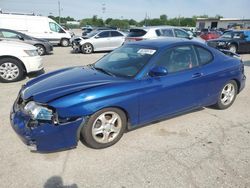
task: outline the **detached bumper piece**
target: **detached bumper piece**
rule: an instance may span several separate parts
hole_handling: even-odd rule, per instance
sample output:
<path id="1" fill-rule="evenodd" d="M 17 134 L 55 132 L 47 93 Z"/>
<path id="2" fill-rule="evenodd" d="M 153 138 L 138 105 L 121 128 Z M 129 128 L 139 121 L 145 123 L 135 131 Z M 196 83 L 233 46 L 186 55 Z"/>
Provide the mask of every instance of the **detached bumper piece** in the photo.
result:
<path id="1" fill-rule="evenodd" d="M 80 118 L 74 121 L 56 125 L 51 123 L 41 122 L 35 121 L 31 119 L 29 115 L 26 114 L 20 110 L 16 111 L 14 107 L 10 115 L 10 119 L 12 127 L 21 139 L 28 147 L 32 151 L 47 152 L 51 152 L 55 151 L 68 149 L 76 147 L 78 142 L 78 130 L 81 124 L 84 123 L 84 119 Z"/>

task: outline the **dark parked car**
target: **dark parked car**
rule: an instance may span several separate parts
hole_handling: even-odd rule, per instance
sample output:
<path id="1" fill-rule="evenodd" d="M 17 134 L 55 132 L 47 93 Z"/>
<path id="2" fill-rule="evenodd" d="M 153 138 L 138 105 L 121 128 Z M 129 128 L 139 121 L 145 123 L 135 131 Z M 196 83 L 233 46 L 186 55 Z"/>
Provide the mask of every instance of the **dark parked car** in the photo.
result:
<path id="1" fill-rule="evenodd" d="M 76 147 L 81 135 L 89 147 L 96 148 L 104 148 L 115 144 L 122 136 L 125 131 L 164 118 L 179 114 L 205 106 L 215 105 L 218 109 L 226 109 L 232 105 L 237 95 L 245 86 L 244 66 L 241 60 L 228 56 L 217 50 L 201 43 L 179 39 L 160 39 L 155 40 L 148 40 L 126 44 L 103 57 L 95 63 L 86 66 L 66 68 L 42 75 L 26 83 L 21 89 L 11 112 L 11 123 L 13 128 L 26 144 L 34 150 L 45 152 Z"/>
<path id="2" fill-rule="evenodd" d="M 232 30 L 224 32 L 224 33 L 220 38 L 212 40 L 207 41 L 207 43 L 209 46 L 217 48 L 222 49 L 230 50 L 231 52 L 238 53 L 250 52 L 250 30 Z"/>
<path id="3" fill-rule="evenodd" d="M 0 39 L 15 41 L 23 42 L 36 46 L 38 50 L 38 54 L 40 55 L 44 55 L 49 53 L 53 51 L 53 46 L 48 41 L 44 40 L 29 36 L 23 33 L 19 32 L 13 30 L 0 28 Z"/>

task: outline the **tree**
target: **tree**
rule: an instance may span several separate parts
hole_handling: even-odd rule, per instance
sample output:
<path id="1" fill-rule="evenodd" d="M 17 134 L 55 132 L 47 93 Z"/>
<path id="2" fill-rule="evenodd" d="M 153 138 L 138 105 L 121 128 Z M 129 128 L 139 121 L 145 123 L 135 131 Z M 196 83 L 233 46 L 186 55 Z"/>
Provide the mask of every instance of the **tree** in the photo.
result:
<path id="1" fill-rule="evenodd" d="M 109 23 L 114 19 L 110 18 L 107 18 L 105 22 L 105 24 L 109 25 Z"/>
<path id="2" fill-rule="evenodd" d="M 127 20 L 113 19 L 109 24 L 109 26 L 114 27 L 116 27 L 120 29 L 128 29 L 129 27 L 129 22 Z"/>
<path id="3" fill-rule="evenodd" d="M 167 15 L 163 14 L 164 15 L 160 15 L 160 19 L 163 20 L 167 21 L 165 20 L 167 20 Z"/>
<path id="4" fill-rule="evenodd" d="M 139 24 L 133 19 L 130 19 L 129 21 L 129 25 L 133 25 L 134 26 Z"/>

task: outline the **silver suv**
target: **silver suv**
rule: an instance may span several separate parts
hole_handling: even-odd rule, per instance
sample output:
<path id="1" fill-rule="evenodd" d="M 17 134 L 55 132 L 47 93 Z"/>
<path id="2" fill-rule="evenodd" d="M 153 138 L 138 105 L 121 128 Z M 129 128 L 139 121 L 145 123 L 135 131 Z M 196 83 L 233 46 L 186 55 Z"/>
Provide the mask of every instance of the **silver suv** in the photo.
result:
<path id="1" fill-rule="evenodd" d="M 206 42 L 202 39 L 197 37 L 195 37 L 184 30 L 180 28 L 171 26 L 152 26 L 148 27 L 141 27 L 130 29 L 130 31 L 125 40 L 125 42 L 138 41 L 142 40 L 155 39 L 161 37 L 173 37 L 184 38 L 197 41 L 200 42 L 204 43 Z"/>

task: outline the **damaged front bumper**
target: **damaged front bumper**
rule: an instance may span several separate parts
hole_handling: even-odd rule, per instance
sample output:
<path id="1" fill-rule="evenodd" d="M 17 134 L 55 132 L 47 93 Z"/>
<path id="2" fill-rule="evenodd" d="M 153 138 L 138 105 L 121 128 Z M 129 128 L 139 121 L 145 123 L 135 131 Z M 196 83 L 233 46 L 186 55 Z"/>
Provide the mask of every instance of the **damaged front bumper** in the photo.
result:
<path id="1" fill-rule="evenodd" d="M 85 122 L 84 118 L 79 118 L 73 121 L 69 122 L 62 123 L 57 125 L 49 122 L 41 122 L 34 120 L 32 120 L 30 116 L 23 112 L 22 109 L 15 109 L 14 105 L 10 114 L 10 121 L 12 127 L 21 139 L 28 147 L 30 150 L 34 151 L 45 152 L 49 152 L 68 149 L 76 147 L 78 142 L 79 138 L 80 131 Z"/>

